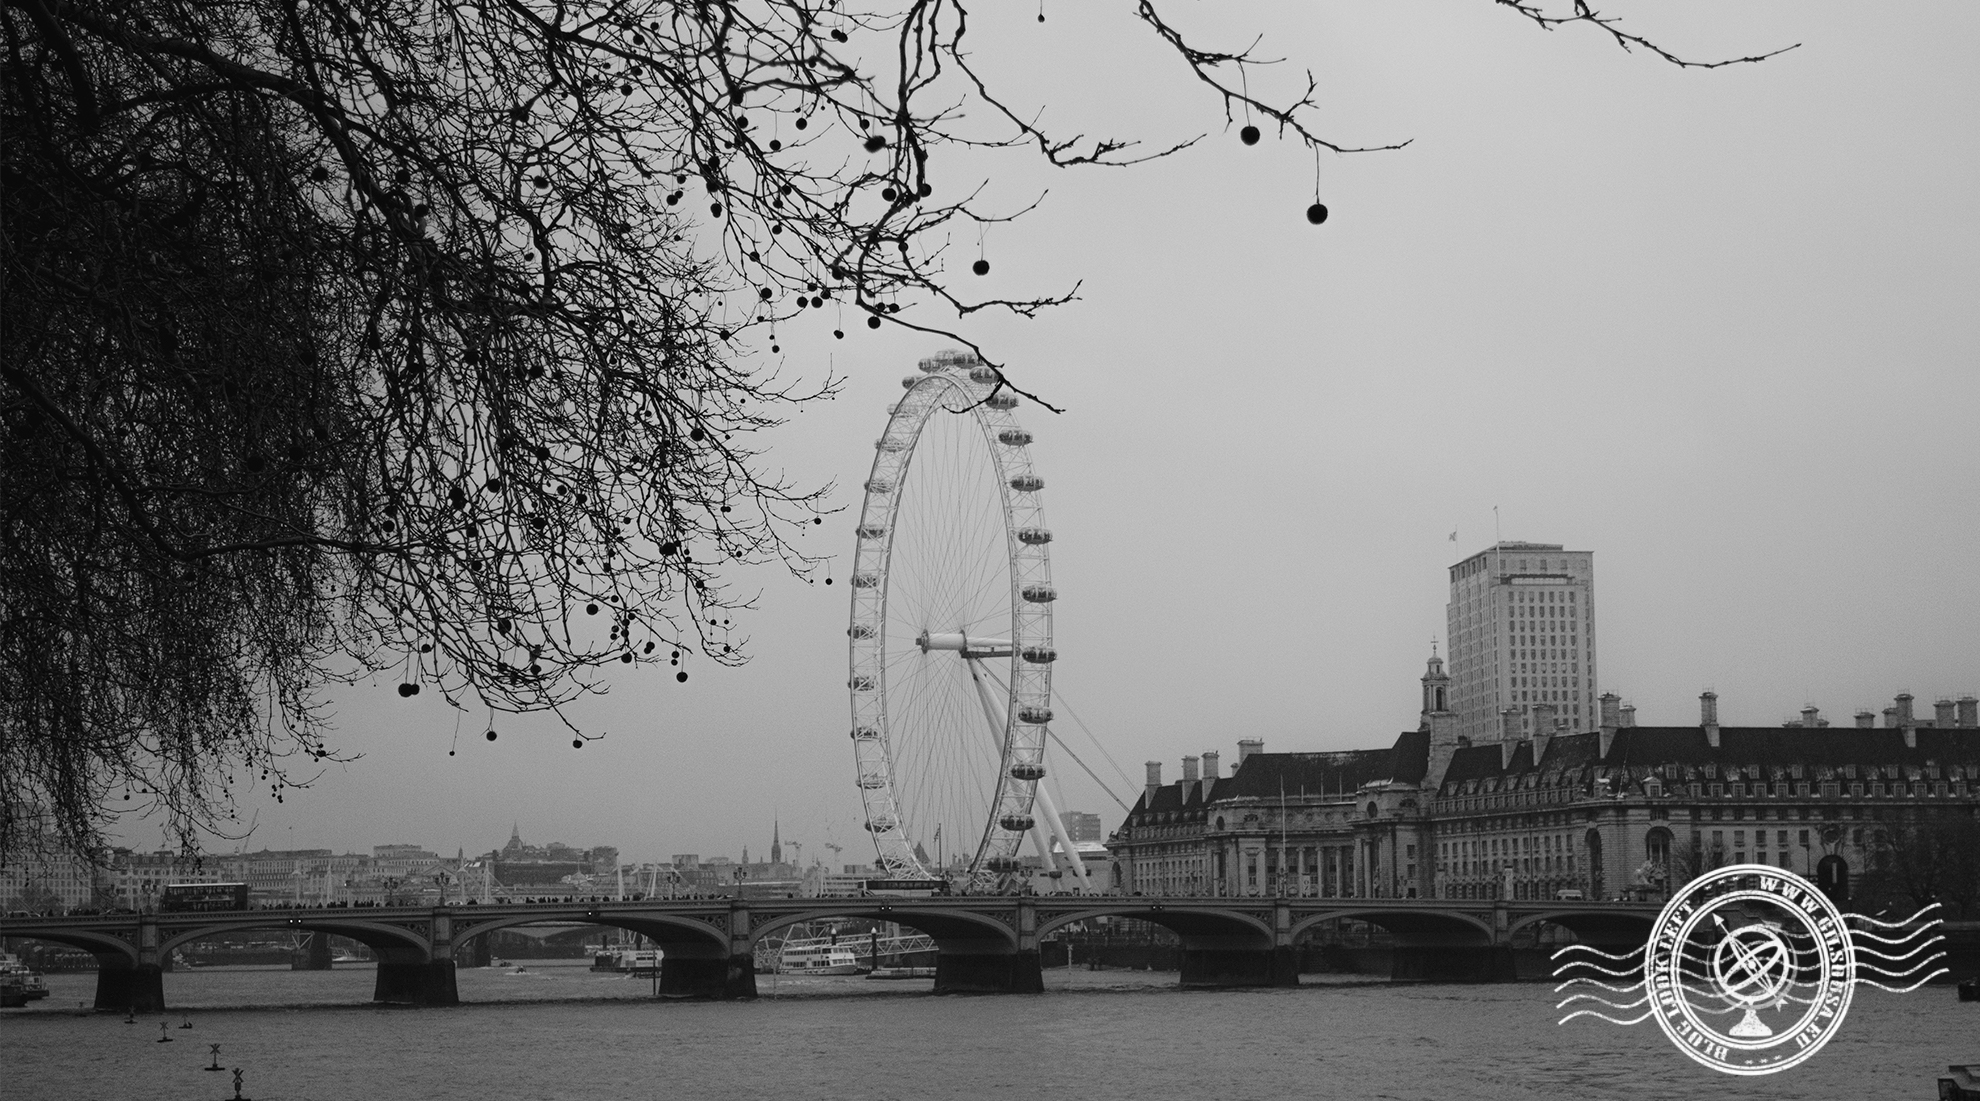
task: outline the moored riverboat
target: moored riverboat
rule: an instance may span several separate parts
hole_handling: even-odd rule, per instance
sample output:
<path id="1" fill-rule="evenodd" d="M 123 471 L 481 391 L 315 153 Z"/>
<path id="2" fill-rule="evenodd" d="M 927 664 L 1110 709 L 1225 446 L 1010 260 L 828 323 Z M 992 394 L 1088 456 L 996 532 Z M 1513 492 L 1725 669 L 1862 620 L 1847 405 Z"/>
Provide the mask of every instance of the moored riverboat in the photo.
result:
<path id="1" fill-rule="evenodd" d="M 0 951 L 0 982 L 4 982 L 10 990 L 18 992 L 8 996 L 20 998 L 20 1004 L 47 997 L 49 992 L 46 982 L 40 974 L 30 968 L 14 953 Z"/>
<path id="2" fill-rule="evenodd" d="M 789 942 L 784 945 L 778 960 L 778 973 L 796 975 L 855 975 L 865 973 L 869 968 L 861 964 L 858 956 L 849 944 L 812 940 Z"/>

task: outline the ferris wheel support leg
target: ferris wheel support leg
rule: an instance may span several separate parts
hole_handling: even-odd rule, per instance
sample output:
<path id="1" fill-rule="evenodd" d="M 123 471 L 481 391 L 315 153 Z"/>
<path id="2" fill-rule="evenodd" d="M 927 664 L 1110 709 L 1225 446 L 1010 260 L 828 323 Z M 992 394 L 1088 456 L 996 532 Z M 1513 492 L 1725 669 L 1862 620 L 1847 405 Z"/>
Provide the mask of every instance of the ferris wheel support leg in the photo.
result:
<path id="1" fill-rule="evenodd" d="M 1035 798 L 1045 811 L 1043 825 L 1059 843 L 1060 851 L 1064 856 L 1064 870 L 1069 871 L 1078 884 L 1082 893 L 1094 893 L 1082 859 L 1064 827 L 1063 820 L 1054 801 L 1041 781 L 1035 791 Z"/>
<path id="2" fill-rule="evenodd" d="M 1063 873 L 1069 871 L 1080 887 L 1082 893 L 1094 893 L 1093 887 L 1075 847 L 1067 834 L 1054 802 L 1041 782 L 1034 789 L 1034 797 L 1044 810 L 1043 823 L 1034 823 L 1029 835 L 1042 864 L 1051 870 Z M 1000 760 L 1003 752 L 1002 737 L 1006 724 L 989 692 L 985 677 L 981 673 L 974 658 L 966 658 L 971 676 L 984 711 L 990 735 Z M 1046 839 L 1048 834 L 1059 843 L 1064 863 L 1053 856 L 1050 845 Z"/>

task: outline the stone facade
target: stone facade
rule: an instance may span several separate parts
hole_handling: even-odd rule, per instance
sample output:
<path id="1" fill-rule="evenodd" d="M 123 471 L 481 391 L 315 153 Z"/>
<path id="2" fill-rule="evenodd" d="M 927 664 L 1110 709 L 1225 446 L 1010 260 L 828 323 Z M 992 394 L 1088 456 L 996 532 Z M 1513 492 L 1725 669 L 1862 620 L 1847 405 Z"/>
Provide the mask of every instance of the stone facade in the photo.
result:
<path id="1" fill-rule="evenodd" d="M 1526 733 L 1477 744 L 1459 734 L 1440 660 L 1432 658 L 1423 680 L 1424 707 L 1418 730 L 1401 734 L 1387 750 L 1264 754 L 1261 742 L 1241 742 L 1238 768 L 1227 779 L 1185 757 L 1183 780 L 1164 785 L 1153 761 L 1149 786 L 1108 843 L 1115 858 L 1114 888 L 1129 894 L 1394 898 L 1511 899 L 1661 897 L 1669 885 L 1725 863 L 1770 863 L 1832 887 L 1867 868 L 1885 831 L 1920 808 L 1952 808 L 1980 816 L 1980 727 L 1973 698 L 1939 701 L 1934 720 L 1915 719 L 1909 695 L 1899 697 L 1878 728 L 1864 712 L 1853 727 L 1832 728 L 1811 709 L 1784 727 L 1720 727 L 1714 695 L 1706 693 L 1696 727 L 1638 727 L 1612 694 L 1600 698 L 1601 727 L 1573 734 Z"/>

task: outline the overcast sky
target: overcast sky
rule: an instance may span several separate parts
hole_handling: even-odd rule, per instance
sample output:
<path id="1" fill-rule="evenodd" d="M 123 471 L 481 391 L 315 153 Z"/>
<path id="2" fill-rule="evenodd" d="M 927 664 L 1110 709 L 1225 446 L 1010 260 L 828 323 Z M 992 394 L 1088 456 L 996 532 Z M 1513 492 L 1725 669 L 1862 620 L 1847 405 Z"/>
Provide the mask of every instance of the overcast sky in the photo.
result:
<path id="1" fill-rule="evenodd" d="M 1140 169 L 1053 173 L 1007 161 L 990 194 L 1014 202 L 1049 187 L 1040 211 L 987 237 L 990 278 L 968 276 L 974 240 L 955 254 L 958 280 L 1011 296 L 1082 284 L 1080 301 L 1033 322 L 972 321 L 971 333 L 1066 413 L 1020 408 L 1042 477 L 1058 588 L 1056 684 L 1138 788 L 1142 761 L 1219 749 L 1256 736 L 1272 751 L 1380 747 L 1417 723 L 1417 677 L 1444 625 L 1448 566 L 1502 536 L 1593 552 L 1601 687 L 1636 703 L 1640 723 L 1696 723 L 1698 692 L 1714 687 L 1727 724 L 1776 724 L 1810 702 L 1838 721 L 1909 689 L 1921 702 L 1980 689 L 1980 150 L 1980 4 L 1628 3 L 1631 29 L 1706 60 L 1804 44 L 1762 65 L 1683 71 L 1579 28 L 1547 34 L 1482 0 L 1175 4 L 1209 45 L 1236 45 L 1263 31 L 1268 52 L 1309 64 L 1320 82 L 1318 128 L 1342 145 L 1412 141 L 1405 151 L 1327 158 L 1318 182 L 1332 219 L 1309 227 L 1314 160 L 1291 141 L 1244 147 L 1199 87 L 1115 5 L 1047 0 L 1045 25 L 1026 9 L 980 25 L 979 60 L 1062 129 L 1173 140 L 1209 131 L 1199 147 Z M 760 610 L 738 621 L 756 656 L 745 669 L 641 667 L 572 713 L 606 738 L 577 752 L 553 723 L 507 720 L 497 743 L 431 693 L 403 701 L 390 678 L 336 694 L 341 747 L 365 756 L 259 815 L 247 847 L 364 849 L 392 841 L 485 852 L 519 825 L 526 840 L 617 845 L 629 860 L 764 851 L 775 815 L 808 859 L 870 860 L 847 729 L 844 565 L 831 588 L 764 573 Z M 787 368 L 845 374 L 846 391 L 776 434 L 771 461 L 805 481 L 838 483 L 841 512 L 803 538 L 850 560 L 859 487 L 902 376 L 939 343 L 858 326 L 835 342 L 826 316 L 781 334 Z M 1063 803 L 1120 821 L 1108 797 L 1063 767 Z M 1104 773 L 1077 726 L 1056 725 Z"/>

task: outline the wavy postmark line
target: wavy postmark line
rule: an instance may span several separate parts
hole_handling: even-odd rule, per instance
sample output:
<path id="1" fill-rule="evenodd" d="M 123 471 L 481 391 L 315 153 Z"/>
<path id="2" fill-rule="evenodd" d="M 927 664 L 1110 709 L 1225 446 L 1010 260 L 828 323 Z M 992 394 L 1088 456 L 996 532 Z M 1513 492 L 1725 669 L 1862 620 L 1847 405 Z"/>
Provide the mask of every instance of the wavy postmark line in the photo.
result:
<path id="1" fill-rule="evenodd" d="M 1606 1005 L 1618 1010 L 1629 1010 L 1648 1003 L 1650 995 L 1646 992 L 1641 997 L 1625 1002 L 1614 1002 L 1597 994 L 1587 993 L 1574 993 L 1556 1004 L 1557 1010 L 1577 1001 L 1591 1001 Z"/>
<path id="2" fill-rule="evenodd" d="M 1929 975 L 1908 986 L 1900 988 L 1891 987 L 1869 979 L 1859 978 L 1854 981 L 1860 984 L 1869 985 L 1890 993 L 1902 994 L 1911 992 L 1916 990 L 1942 975 L 1950 973 L 1948 968 L 1941 967 Z"/>
<path id="3" fill-rule="evenodd" d="M 1652 1016 L 1655 1011 L 1647 1011 L 1641 1015 L 1630 1019 L 1618 1019 L 1607 1015 L 1599 1011 L 1590 1009 L 1582 1009 L 1569 1014 L 1557 1021 L 1557 1026 L 1579 1017 L 1592 1017 L 1615 1025 L 1628 1026 L 1638 1024 Z"/>
<path id="4" fill-rule="evenodd" d="M 1885 928 L 1904 928 L 1917 922 L 1919 918 L 1929 911 L 1941 908 L 1941 903 L 1933 902 L 1922 908 L 1908 918 L 1895 922 L 1888 922 L 1865 915 L 1851 915 L 1853 920 L 1875 925 Z M 1933 922 L 1940 920 L 1935 918 Z"/>
<path id="5" fill-rule="evenodd" d="M 1646 948 L 1640 947 L 1619 955 L 1606 952 L 1585 944 L 1576 943 L 1565 946 L 1552 954 L 1549 960 L 1556 960 L 1569 952 L 1580 951 L 1590 953 L 1612 961 L 1622 962 L 1642 955 Z"/>
<path id="6" fill-rule="evenodd" d="M 1596 964 L 1584 961 L 1576 961 L 1556 967 L 1553 977 L 1562 978 L 1570 968 L 1581 968 L 1594 972 L 1618 978 L 1629 978 L 1640 974 L 1642 970 L 1640 966 L 1626 970 L 1616 970 L 1602 967 Z"/>
<path id="7" fill-rule="evenodd" d="M 1903 952 L 1887 952 L 1867 947 L 1853 946 L 1853 954 L 1860 958 L 1868 958 L 1901 964 L 1917 958 L 1927 952 L 1943 949 L 1943 938 L 1934 938 Z"/>
<path id="8" fill-rule="evenodd" d="M 1904 971 L 1896 971 L 1888 968 L 1859 965 L 1858 970 L 1869 972 L 1883 978 L 1894 980 L 1901 980 L 1938 963 L 1946 957 L 1947 953 L 1941 950 Z M 1870 981 L 1859 977 L 1859 981 Z"/>
<path id="9" fill-rule="evenodd" d="M 1625 987 L 1619 987 L 1604 983 L 1597 980 L 1581 977 L 1575 977 L 1559 984 L 1555 987 L 1553 992 L 1557 994 L 1570 987 L 1582 985 L 1597 987 L 1615 994 L 1625 994 L 1644 988 L 1647 980 L 1640 980 Z"/>
<path id="10" fill-rule="evenodd" d="M 1941 935 L 1928 926 L 1903 937 L 1893 938 L 1883 937 L 1876 934 L 1858 930 L 1851 931 L 1849 935 L 1853 944 L 1867 941 L 1892 946 L 1899 946 L 1915 940 L 1922 936 L 1926 936 L 1930 939 L 1938 939 Z"/>

